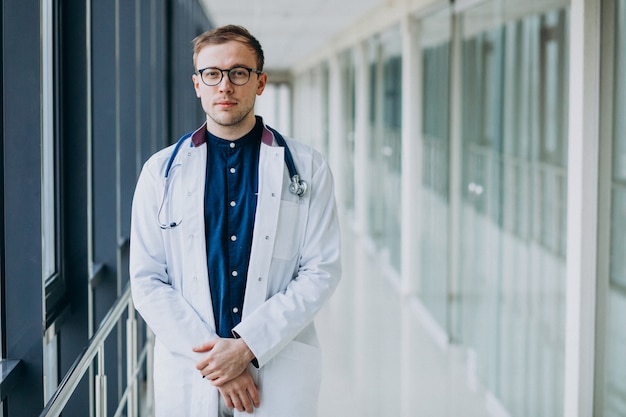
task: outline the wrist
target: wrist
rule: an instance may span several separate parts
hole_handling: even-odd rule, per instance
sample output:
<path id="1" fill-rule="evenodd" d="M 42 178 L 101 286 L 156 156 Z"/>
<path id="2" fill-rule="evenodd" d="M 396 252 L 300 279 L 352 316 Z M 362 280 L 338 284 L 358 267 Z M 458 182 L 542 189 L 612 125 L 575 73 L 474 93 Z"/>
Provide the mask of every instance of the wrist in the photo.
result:
<path id="1" fill-rule="evenodd" d="M 239 349 L 241 353 L 241 355 L 245 360 L 246 362 L 250 362 L 254 360 L 255 359 L 255 355 L 254 354 L 243 339 L 240 338 L 235 340 L 238 345 L 238 349 Z"/>

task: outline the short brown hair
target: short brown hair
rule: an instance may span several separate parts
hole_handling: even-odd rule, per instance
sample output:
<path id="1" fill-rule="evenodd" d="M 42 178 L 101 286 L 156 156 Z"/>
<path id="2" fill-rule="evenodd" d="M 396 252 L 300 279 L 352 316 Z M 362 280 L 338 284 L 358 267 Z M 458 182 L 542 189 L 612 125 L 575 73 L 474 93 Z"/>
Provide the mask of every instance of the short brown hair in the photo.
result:
<path id="1" fill-rule="evenodd" d="M 197 56 L 202 49 L 208 45 L 214 45 L 223 44 L 230 41 L 237 41 L 247 45 L 250 49 L 254 51 L 257 57 L 257 70 L 262 71 L 264 64 L 264 54 L 261 46 L 259 42 L 248 30 L 241 26 L 235 25 L 226 25 L 205 32 L 193 39 L 193 60 L 194 70 L 197 70 Z"/>

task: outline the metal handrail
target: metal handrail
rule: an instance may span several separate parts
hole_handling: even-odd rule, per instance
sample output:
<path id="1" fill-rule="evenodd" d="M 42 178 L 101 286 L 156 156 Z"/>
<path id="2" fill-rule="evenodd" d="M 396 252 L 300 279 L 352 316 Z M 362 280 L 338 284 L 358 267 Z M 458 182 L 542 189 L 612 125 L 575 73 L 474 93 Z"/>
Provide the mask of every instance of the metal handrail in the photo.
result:
<path id="1" fill-rule="evenodd" d="M 40 417 L 58 417 L 61 413 L 81 380 L 93 364 L 94 357 L 98 356 L 99 362 L 97 378 L 105 378 L 103 364 L 104 342 L 118 323 L 125 309 L 129 312 L 129 321 L 128 332 L 136 334 L 136 324 L 134 307 L 132 303 L 130 287 L 128 283 L 123 292 L 106 315 L 96 332 L 90 339 L 87 345 L 70 368 L 40 415 Z M 136 377 L 140 371 L 136 369 L 131 369 L 133 377 L 127 381 L 128 386 L 121 402 L 128 401 L 128 391 L 136 382 Z M 148 348 L 147 342 L 135 363 L 135 367 L 142 363 L 146 356 Z M 127 352 L 127 355 L 135 355 L 135 352 Z M 100 414 L 97 408 L 96 415 Z"/>

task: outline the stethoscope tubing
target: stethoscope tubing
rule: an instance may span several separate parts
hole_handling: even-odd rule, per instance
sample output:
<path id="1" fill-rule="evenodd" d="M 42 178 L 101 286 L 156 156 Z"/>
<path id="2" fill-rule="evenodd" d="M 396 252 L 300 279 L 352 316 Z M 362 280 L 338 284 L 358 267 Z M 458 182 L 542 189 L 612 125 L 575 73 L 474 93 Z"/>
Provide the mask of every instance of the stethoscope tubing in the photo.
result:
<path id="1" fill-rule="evenodd" d="M 284 159 L 288 170 L 291 183 L 289 187 L 290 192 L 300 197 L 304 196 L 308 189 L 308 185 L 305 181 L 301 180 L 296 168 L 291 152 L 285 140 L 281 134 L 273 128 L 266 126 L 273 134 L 278 145 L 284 148 Z M 157 221 L 162 229 L 170 229 L 179 225 L 182 221 L 182 219 L 176 222 L 162 223 L 160 219 L 161 213 L 169 190 L 170 182 L 169 176 L 175 159 L 182 145 L 193 133 L 188 133 L 179 139 L 174 148 L 166 166 L 164 173 L 164 191 L 163 198 L 157 216 Z M 193 147 L 193 143 L 190 143 L 190 147 Z"/>

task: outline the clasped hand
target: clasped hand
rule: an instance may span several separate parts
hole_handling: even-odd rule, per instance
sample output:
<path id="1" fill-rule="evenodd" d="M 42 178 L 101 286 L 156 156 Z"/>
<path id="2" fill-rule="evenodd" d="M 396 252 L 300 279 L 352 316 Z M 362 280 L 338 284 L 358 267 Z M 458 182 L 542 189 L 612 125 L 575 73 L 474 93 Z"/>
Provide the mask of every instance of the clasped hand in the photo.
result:
<path id="1" fill-rule="evenodd" d="M 224 399 L 227 406 L 241 411 L 252 412 L 254 407 L 259 407 L 260 401 L 258 390 L 251 376 L 247 370 L 247 366 L 255 357 L 243 339 L 235 339 L 218 338 L 192 349 L 196 353 L 209 352 L 196 366 L 204 378 L 205 378 L 218 388 Z"/>

